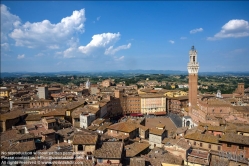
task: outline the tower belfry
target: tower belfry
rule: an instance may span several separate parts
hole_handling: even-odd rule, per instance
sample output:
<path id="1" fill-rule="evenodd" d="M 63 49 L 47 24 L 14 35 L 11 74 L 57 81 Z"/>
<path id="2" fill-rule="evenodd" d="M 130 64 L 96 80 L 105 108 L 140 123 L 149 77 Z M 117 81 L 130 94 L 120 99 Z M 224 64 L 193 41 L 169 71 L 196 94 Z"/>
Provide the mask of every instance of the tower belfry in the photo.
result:
<path id="1" fill-rule="evenodd" d="M 189 101 L 190 113 L 192 109 L 192 107 L 197 105 L 197 95 L 198 77 L 199 63 L 197 61 L 197 51 L 194 46 L 192 46 L 190 51 L 189 52 L 189 62 L 187 68 L 188 66 L 189 82 Z"/>

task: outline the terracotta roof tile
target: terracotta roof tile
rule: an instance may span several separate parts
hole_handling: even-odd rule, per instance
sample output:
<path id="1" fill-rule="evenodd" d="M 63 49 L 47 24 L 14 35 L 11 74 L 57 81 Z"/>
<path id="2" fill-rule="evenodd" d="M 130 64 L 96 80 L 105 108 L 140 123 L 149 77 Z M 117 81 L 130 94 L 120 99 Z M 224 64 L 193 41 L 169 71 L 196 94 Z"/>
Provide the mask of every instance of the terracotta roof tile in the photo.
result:
<path id="1" fill-rule="evenodd" d="M 29 114 L 26 118 L 25 120 L 28 121 L 40 121 L 42 116 L 43 115 L 37 114 Z"/>
<path id="2" fill-rule="evenodd" d="M 14 152 L 27 152 L 36 150 L 36 147 L 34 141 L 28 141 L 24 142 L 18 143 L 16 145 L 12 147 L 9 151 Z"/>
<path id="3" fill-rule="evenodd" d="M 246 126 L 238 126 L 236 130 L 240 132 L 244 132 L 249 133 L 249 126 L 248 125 Z"/>
<path id="4" fill-rule="evenodd" d="M 98 129 L 96 130 L 103 131 L 106 129 L 108 128 L 106 127 L 108 127 L 113 123 L 109 122 L 105 122 L 102 126 L 98 127 Z"/>
<path id="5" fill-rule="evenodd" d="M 122 158 L 123 148 L 123 143 L 121 142 L 103 142 L 102 147 L 94 151 L 93 154 L 95 157 L 95 158 L 112 159 L 120 159 Z"/>
<path id="6" fill-rule="evenodd" d="M 182 148 L 188 150 L 191 146 L 188 142 L 184 141 L 186 140 L 182 138 L 180 139 L 169 139 L 166 141 L 168 142 L 164 141 L 166 145 L 164 146 L 173 145 L 174 145 Z"/>
<path id="7" fill-rule="evenodd" d="M 151 165 L 156 166 L 161 166 L 162 164 L 163 163 L 179 165 L 182 165 L 182 161 L 181 157 L 176 156 L 168 152 L 161 148 L 155 147 L 155 148 L 151 150 L 148 154 L 143 156 L 144 159 L 145 157 L 145 160 L 150 162 Z"/>
<path id="8" fill-rule="evenodd" d="M 46 130 L 42 131 L 42 134 L 46 135 L 47 134 L 55 133 L 55 130 L 51 129 Z"/>
<path id="9" fill-rule="evenodd" d="M 130 166 L 146 166 L 145 161 L 145 159 L 140 157 L 138 158 L 131 158 L 130 161 Z"/>
<path id="10" fill-rule="evenodd" d="M 176 134 L 180 134 L 186 132 L 188 129 L 188 127 L 181 127 L 176 129 Z"/>
<path id="11" fill-rule="evenodd" d="M 219 142 L 218 136 L 217 138 L 216 136 L 209 134 L 202 134 L 197 132 L 192 134 L 187 135 L 183 136 L 187 139 L 199 141 L 210 143 L 218 144 Z"/>
<path id="12" fill-rule="evenodd" d="M 21 110 L 17 110 L 15 111 L 11 111 L 7 113 L 1 114 L 0 119 L 0 121 L 5 121 L 9 119 L 13 119 L 17 118 L 21 116 L 23 116 L 27 113 L 25 113 Z"/>
<path id="13" fill-rule="evenodd" d="M 131 124 L 132 123 L 121 122 L 119 123 L 117 123 L 112 125 L 107 128 L 109 129 L 119 131 L 128 132 L 129 133 L 137 129 L 137 127 L 136 126 Z"/>
<path id="14" fill-rule="evenodd" d="M 204 165 L 209 165 L 209 152 L 195 149 L 194 149 L 189 153 L 188 157 L 188 161 L 191 162 Z"/>
<path id="15" fill-rule="evenodd" d="M 49 91 L 59 90 L 60 92 L 61 88 L 48 88 Z"/>
<path id="16" fill-rule="evenodd" d="M 159 135 L 161 136 L 166 130 L 162 129 L 152 128 L 149 129 L 150 134 Z"/>
<path id="17" fill-rule="evenodd" d="M 22 140 L 31 139 L 38 138 L 32 133 L 28 133 L 24 134 L 21 134 L 17 137 L 15 137 L 15 140 L 19 141 Z"/>
<path id="18" fill-rule="evenodd" d="M 91 125 L 87 127 L 88 130 L 95 131 L 97 130 L 99 126 L 97 126 Z"/>
<path id="19" fill-rule="evenodd" d="M 148 148 L 149 148 L 150 144 L 148 143 L 134 142 L 133 144 L 127 145 L 125 146 L 126 152 L 126 157 L 134 157 L 136 156 L 143 151 Z"/>
<path id="20" fill-rule="evenodd" d="M 249 141 L 248 136 L 239 135 L 232 133 L 226 133 L 226 134 L 221 136 L 220 141 L 224 142 L 237 143 L 235 144 L 249 145 Z"/>
<path id="21" fill-rule="evenodd" d="M 84 133 L 80 132 L 77 133 L 76 132 L 73 138 L 73 144 L 75 145 L 79 144 L 86 145 L 96 145 L 98 137 L 98 135 L 90 135 L 92 134 L 85 135 Z"/>
<path id="22" fill-rule="evenodd" d="M 137 125 L 137 127 L 145 131 L 149 129 L 148 127 L 141 125 Z"/>
<path id="23" fill-rule="evenodd" d="M 47 113 L 43 115 L 42 116 L 42 117 L 55 116 L 65 116 L 65 113 L 66 109 L 57 109 L 59 110 L 54 110 Z"/>
<path id="24" fill-rule="evenodd" d="M 101 118 L 99 118 L 95 120 L 92 122 L 92 125 L 98 125 L 99 127 L 100 124 L 105 122 L 105 119 Z"/>
<path id="25" fill-rule="evenodd" d="M 3 132 L 0 134 L 0 138 L 1 142 L 3 141 L 7 141 L 14 138 L 18 137 L 20 134 L 21 133 L 17 130 L 15 129 L 11 129 L 13 130 L 10 130 Z"/>

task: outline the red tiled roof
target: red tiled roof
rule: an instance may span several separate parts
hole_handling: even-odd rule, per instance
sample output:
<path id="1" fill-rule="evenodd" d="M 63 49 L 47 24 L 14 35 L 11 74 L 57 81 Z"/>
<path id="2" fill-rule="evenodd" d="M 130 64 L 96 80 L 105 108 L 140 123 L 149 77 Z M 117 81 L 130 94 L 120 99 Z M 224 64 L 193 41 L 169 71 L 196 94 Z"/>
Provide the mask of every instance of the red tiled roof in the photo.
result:
<path id="1" fill-rule="evenodd" d="M 34 141 L 26 141 L 28 142 L 24 142 L 18 143 L 9 150 L 11 152 L 27 152 L 35 150 L 36 148 Z"/>
<path id="2" fill-rule="evenodd" d="M 59 110 L 54 110 L 47 113 L 41 116 L 43 117 L 56 116 L 65 116 L 66 109 L 61 109 Z"/>
<path id="3" fill-rule="evenodd" d="M 134 125 L 130 123 L 122 122 L 119 123 L 117 123 L 112 125 L 107 128 L 109 129 L 119 131 L 128 132 L 129 133 L 135 130 L 136 129 L 138 128 Z"/>
<path id="4" fill-rule="evenodd" d="M 75 133 L 74 137 L 73 138 L 73 144 L 75 145 L 79 144 L 86 145 L 96 145 L 98 137 L 97 135 L 87 134 L 86 136 L 84 133 L 78 132 L 80 133 Z"/>
<path id="5" fill-rule="evenodd" d="M 0 119 L 0 121 L 5 121 L 9 119 L 13 119 L 17 118 L 26 114 L 27 113 L 25 113 L 21 110 L 17 110 L 15 111 L 11 111 L 7 113 L 1 114 Z"/>
<path id="6" fill-rule="evenodd" d="M 25 120 L 28 121 L 40 121 L 41 120 L 41 116 L 43 115 L 37 114 L 29 114 L 26 118 Z"/>
<path id="7" fill-rule="evenodd" d="M 95 158 L 112 159 L 121 159 L 123 150 L 123 143 L 121 142 L 103 142 L 102 146 L 101 148 L 94 151 L 93 154 L 95 157 Z"/>

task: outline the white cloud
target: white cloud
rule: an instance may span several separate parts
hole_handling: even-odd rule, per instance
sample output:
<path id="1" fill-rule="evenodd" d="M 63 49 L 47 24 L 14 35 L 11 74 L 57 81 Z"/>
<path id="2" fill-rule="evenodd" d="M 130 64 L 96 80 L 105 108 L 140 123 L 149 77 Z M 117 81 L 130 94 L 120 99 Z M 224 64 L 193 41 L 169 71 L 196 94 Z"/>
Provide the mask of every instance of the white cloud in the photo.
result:
<path id="1" fill-rule="evenodd" d="M 9 56 L 9 53 L 8 53 L 10 50 L 10 45 L 7 43 L 1 43 L 1 57 L 5 56 Z"/>
<path id="2" fill-rule="evenodd" d="M 172 40 L 170 40 L 168 41 L 172 44 L 176 43 Z"/>
<path id="3" fill-rule="evenodd" d="M 71 58 L 78 57 L 82 57 L 82 53 L 80 53 L 80 52 L 77 47 L 78 47 L 79 43 L 79 39 L 77 38 L 72 37 L 67 43 L 68 47 L 69 46 L 66 50 L 62 51 L 60 51 L 56 52 L 56 55 L 62 55 L 63 58 Z"/>
<path id="4" fill-rule="evenodd" d="M 187 37 L 182 37 L 179 39 L 183 40 L 187 39 Z"/>
<path id="5" fill-rule="evenodd" d="M 57 45 L 51 45 L 47 47 L 50 49 L 59 49 L 59 46 Z"/>
<path id="6" fill-rule="evenodd" d="M 40 22 L 35 22 L 33 23 L 27 22 L 24 24 L 16 23 L 15 29 L 8 35 L 15 40 L 16 44 L 16 46 L 25 46 L 29 48 L 32 48 L 40 46 L 40 47 L 44 47 L 52 49 L 58 49 L 60 44 L 64 44 L 65 42 L 71 38 L 71 36 L 78 32 L 83 34 L 84 30 L 84 23 L 86 19 L 85 16 L 85 11 L 86 10 L 82 9 L 78 11 L 73 11 L 72 15 L 68 17 L 62 18 L 60 22 L 56 24 L 52 24 L 49 20 L 44 20 Z"/>
<path id="7" fill-rule="evenodd" d="M 71 47 L 67 49 L 63 52 L 63 57 L 66 58 L 71 58 L 75 57 L 75 51 L 77 51 L 75 47 Z"/>
<path id="8" fill-rule="evenodd" d="M 114 56 L 114 60 L 116 61 L 120 61 L 124 60 L 125 57 L 123 56 L 119 57 L 119 58 Z"/>
<path id="9" fill-rule="evenodd" d="M 232 53 L 237 54 L 242 53 L 246 51 L 246 49 L 238 48 L 240 49 L 236 49 L 232 51 Z"/>
<path id="10" fill-rule="evenodd" d="M 198 29 L 194 29 L 190 31 L 190 34 L 193 34 L 198 32 L 202 32 L 203 30 L 203 28 L 196 28 Z"/>
<path id="11" fill-rule="evenodd" d="M 14 29 L 14 27 L 18 25 L 20 22 L 20 18 L 17 16 L 10 13 L 8 8 L 3 4 L 1 4 L 1 43 L 6 42 L 8 40 L 8 36 L 7 34 Z"/>
<path id="12" fill-rule="evenodd" d="M 129 44 L 116 47 L 117 48 L 113 48 L 113 46 L 111 46 L 105 50 L 105 55 L 112 55 L 121 50 L 125 49 L 129 49 L 131 47 L 131 43 L 129 43 Z"/>
<path id="13" fill-rule="evenodd" d="M 36 57 L 40 57 L 46 55 L 43 53 L 39 53 L 34 56 Z"/>
<path id="14" fill-rule="evenodd" d="M 120 37 L 120 33 L 103 33 L 101 34 L 97 34 L 93 36 L 91 42 L 85 46 L 82 46 L 78 47 L 79 51 L 83 53 L 84 54 L 89 54 L 101 48 L 105 48 L 109 47 L 118 41 Z"/>
<path id="15" fill-rule="evenodd" d="M 249 36 L 249 26 L 248 21 L 244 20 L 232 19 L 234 20 L 231 20 L 224 25 L 222 26 L 221 31 L 214 35 L 214 37 L 208 37 L 207 40 L 215 40 L 225 38 L 236 38 Z"/>
<path id="16" fill-rule="evenodd" d="M 95 58 L 105 54 L 108 55 L 113 55 L 105 58 L 111 58 L 114 60 L 121 60 L 125 57 L 114 57 L 114 54 L 121 50 L 128 49 L 131 47 L 131 43 L 123 45 L 115 45 L 120 38 L 120 33 L 115 33 L 107 32 L 109 33 L 96 34 L 92 36 L 92 40 L 87 44 L 83 46 L 79 44 L 79 39 L 77 33 L 84 33 L 84 25 L 86 20 L 85 15 L 85 11 L 84 9 L 73 11 L 71 15 L 67 17 L 62 18 L 60 22 L 54 23 L 50 22 L 50 20 L 42 20 L 35 22 L 21 22 L 18 16 L 11 14 L 9 10 L 5 5 L 1 5 L 1 30 L 5 28 L 5 31 L 1 31 L 1 41 L 6 40 L 6 42 L 1 42 L 1 50 L 7 50 L 11 46 L 20 46 L 28 48 L 32 48 L 36 49 L 43 50 L 42 53 L 33 54 L 36 57 L 40 57 L 46 55 L 53 54 L 55 58 L 83 58 L 91 55 L 91 58 Z M 25 54 L 16 56 L 19 59 L 25 58 Z M 16 43 L 9 43 L 7 39 L 14 39 L 9 41 L 13 41 Z M 96 17 L 96 21 L 98 21 L 102 18 L 100 17 Z"/>
<path id="17" fill-rule="evenodd" d="M 95 57 L 95 58 L 104 54 L 107 55 L 113 55 L 117 52 L 121 50 L 128 49 L 131 47 L 131 43 L 126 44 L 128 45 L 123 45 L 115 47 L 114 48 L 114 44 L 120 39 L 120 33 L 103 33 L 101 34 L 97 34 L 93 36 L 91 41 L 85 46 L 77 46 L 79 45 L 79 41 L 74 39 L 71 39 L 71 42 L 68 42 L 69 48 L 68 48 L 64 51 L 58 51 L 56 54 L 56 56 L 61 56 L 61 55 L 65 58 L 70 58 L 79 57 L 83 58 L 84 57 Z M 111 57 L 115 59 L 115 57 L 113 56 Z"/>
<path id="18" fill-rule="evenodd" d="M 1 45 L 1 50 L 4 51 L 2 50 L 6 51 L 9 51 L 10 49 L 9 48 L 9 44 L 8 43 L 4 43 L 2 44 Z"/>
<path id="19" fill-rule="evenodd" d="M 58 55 L 61 55 L 62 53 L 63 52 L 59 51 L 54 54 Z"/>
<path id="20" fill-rule="evenodd" d="M 99 21 L 101 17 L 100 16 L 95 19 L 97 20 L 92 22 L 95 23 L 97 22 L 95 21 Z"/>
<path id="21" fill-rule="evenodd" d="M 18 55 L 17 58 L 17 59 L 21 59 L 25 58 L 25 55 L 23 53 L 22 55 Z"/>

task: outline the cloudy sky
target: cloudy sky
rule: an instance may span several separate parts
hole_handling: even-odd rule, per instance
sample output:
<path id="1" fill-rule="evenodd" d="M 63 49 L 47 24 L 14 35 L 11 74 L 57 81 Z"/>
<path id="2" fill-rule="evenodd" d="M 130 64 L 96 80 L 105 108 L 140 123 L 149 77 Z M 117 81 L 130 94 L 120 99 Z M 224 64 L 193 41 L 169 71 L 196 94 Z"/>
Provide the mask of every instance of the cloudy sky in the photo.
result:
<path id="1" fill-rule="evenodd" d="M 75 1 L 71 2 L 49 1 L 31 2 L 1 1 L 1 72 L 29 71 L 40 72 L 65 71 L 99 71 L 128 70 L 142 69 L 147 70 L 176 70 L 187 71 L 188 53 L 193 44 L 198 52 L 198 59 L 200 66 L 200 72 L 211 71 L 249 71 L 249 1 L 241 2 L 200 2 L 196 1 L 190 2 L 179 2 L 167 1 L 149 2 L 143 1 L 133 2 L 129 1 L 101 2 L 97 1 L 93 2 L 89 2 Z"/>

